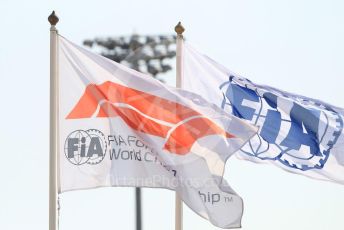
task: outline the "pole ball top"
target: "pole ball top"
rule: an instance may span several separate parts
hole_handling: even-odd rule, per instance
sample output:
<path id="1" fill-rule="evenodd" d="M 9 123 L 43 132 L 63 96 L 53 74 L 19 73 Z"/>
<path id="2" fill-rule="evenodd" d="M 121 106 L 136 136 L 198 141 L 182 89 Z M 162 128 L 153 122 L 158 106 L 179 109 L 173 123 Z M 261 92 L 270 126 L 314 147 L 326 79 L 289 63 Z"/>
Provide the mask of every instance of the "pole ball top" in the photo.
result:
<path id="1" fill-rule="evenodd" d="M 175 31 L 177 34 L 178 35 L 182 35 L 185 30 L 180 21 L 175 27 Z"/>
<path id="2" fill-rule="evenodd" d="M 58 23 L 59 19 L 59 18 L 56 16 L 55 11 L 53 11 L 48 18 L 49 23 L 53 26 L 54 26 Z"/>

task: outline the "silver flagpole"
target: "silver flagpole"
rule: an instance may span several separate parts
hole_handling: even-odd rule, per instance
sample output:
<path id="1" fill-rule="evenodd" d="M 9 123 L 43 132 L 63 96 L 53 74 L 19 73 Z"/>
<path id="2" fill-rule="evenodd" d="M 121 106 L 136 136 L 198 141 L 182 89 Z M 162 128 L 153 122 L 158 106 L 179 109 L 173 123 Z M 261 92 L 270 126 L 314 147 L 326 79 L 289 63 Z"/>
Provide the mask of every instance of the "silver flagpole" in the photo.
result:
<path id="1" fill-rule="evenodd" d="M 57 180 L 57 140 L 57 136 L 58 112 L 57 81 L 57 31 L 56 27 L 55 27 L 59 20 L 54 11 L 48 18 L 49 23 L 51 24 L 50 31 L 50 146 L 49 169 L 49 230 L 57 230 L 57 195 L 58 191 Z"/>
<path id="2" fill-rule="evenodd" d="M 135 198 L 136 218 L 136 230 L 142 230 L 142 211 L 141 192 L 141 188 L 137 187 L 135 189 Z"/>
<path id="3" fill-rule="evenodd" d="M 182 35 L 184 31 L 185 30 L 181 24 L 181 22 L 179 22 L 175 27 L 175 31 L 177 34 L 177 38 L 176 45 L 177 43 L 176 54 L 176 87 L 181 89 L 182 85 L 182 67 L 183 69 L 182 62 L 183 42 L 183 35 Z M 183 208 L 182 201 L 180 197 L 176 191 L 175 196 L 175 230 L 182 230 L 183 228 L 182 221 L 184 220 L 182 219 L 183 213 Z"/>

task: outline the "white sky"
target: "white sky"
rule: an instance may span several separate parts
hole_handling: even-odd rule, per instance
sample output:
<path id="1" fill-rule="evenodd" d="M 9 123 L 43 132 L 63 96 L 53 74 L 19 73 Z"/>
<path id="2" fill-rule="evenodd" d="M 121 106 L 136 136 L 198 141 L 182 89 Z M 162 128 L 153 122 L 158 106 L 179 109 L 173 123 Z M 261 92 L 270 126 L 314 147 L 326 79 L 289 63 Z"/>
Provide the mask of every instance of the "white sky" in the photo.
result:
<path id="1" fill-rule="evenodd" d="M 318 98 L 344 108 L 343 86 L 344 82 L 344 29 L 344 1 L 322 0 L 265 0 L 257 1 L 239 0 L 185 1 L 131 0 L 121 1 L 99 0 L 95 1 L 67 0 L 52 1 L 36 0 L 29 1 L 9 0 L 0 0 L 0 97 L 2 108 L 0 114 L 0 229 L 7 230 L 32 229 L 39 230 L 48 229 L 48 182 L 49 88 L 49 24 L 46 18 L 54 8 L 61 19 L 58 25 L 59 33 L 78 44 L 85 39 L 99 36 L 131 34 L 134 30 L 141 34 L 173 33 L 175 24 L 181 19 L 186 29 L 185 36 L 195 47 L 232 70 L 258 83 L 266 84 L 306 96 Z M 344 209 L 344 186 L 310 179 L 285 172 L 273 166 L 255 164 L 231 158 L 228 162 L 225 176 L 233 188 L 243 197 L 245 204 L 242 230 L 305 230 L 344 229 L 343 217 Z M 67 193 L 61 196 L 61 213 L 60 230 L 79 229 L 87 230 L 94 229 L 134 229 L 134 192 L 132 188 L 107 188 Z M 144 230 L 174 230 L 174 192 L 158 189 L 144 189 L 143 216 Z M 217 229 L 184 206 L 184 229 Z"/>

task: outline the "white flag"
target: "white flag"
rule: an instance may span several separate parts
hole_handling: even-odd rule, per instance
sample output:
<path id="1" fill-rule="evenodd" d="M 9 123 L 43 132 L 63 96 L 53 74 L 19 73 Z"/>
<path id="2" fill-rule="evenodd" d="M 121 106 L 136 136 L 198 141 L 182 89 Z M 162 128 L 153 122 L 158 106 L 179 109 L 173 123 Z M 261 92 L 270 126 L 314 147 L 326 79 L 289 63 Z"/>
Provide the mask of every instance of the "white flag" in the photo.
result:
<path id="1" fill-rule="evenodd" d="M 247 121 L 259 127 L 259 133 L 253 138 L 238 152 L 237 157 L 259 163 L 271 163 L 290 172 L 304 175 L 314 178 L 344 183 L 344 148 L 343 123 L 344 109 L 336 107 L 325 102 L 286 92 L 272 87 L 256 84 L 247 79 L 235 74 L 199 52 L 186 43 L 184 47 L 184 89 L 196 92 L 209 101 L 219 106 L 225 111 Z"/>
<path id="2" fill-rule="evenodd" d="M 166 86 L 154 79 L 79 47 L 59 35 L 59 90 L 60 184 L 62 192 L 108 186 L 128 186 L 165 188 L 177 191 L 188 206 L 201 216 L 211 221 L 214 225 L 225 228 L 240 227 L 243 207 L 242 200 L 226 183 L 222 178 L 226 159 L 244 145 L 248 139 L 256 134 L 256 128 L 237 118 L 224 113 L 221 109 L 203 100 L 200 96 L 178 89 Z"/>

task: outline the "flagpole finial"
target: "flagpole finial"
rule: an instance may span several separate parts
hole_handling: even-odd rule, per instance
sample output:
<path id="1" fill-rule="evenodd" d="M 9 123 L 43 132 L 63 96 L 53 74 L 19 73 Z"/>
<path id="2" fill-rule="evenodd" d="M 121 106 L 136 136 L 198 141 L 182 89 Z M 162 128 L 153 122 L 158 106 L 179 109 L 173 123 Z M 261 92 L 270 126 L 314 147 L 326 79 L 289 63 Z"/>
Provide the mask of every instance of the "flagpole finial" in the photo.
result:
<path id="1" fill-rule="evenodd" d="M 54 10 L 53 12 L 52 10 L 52 12 L 48 18 L 48 20 L 52 27 L 53 26 L 54 26 L 58 23 L 59 19 L 56 15 Z"/>
<path id="2" fill-rule="evenodd" d="M 175 27 L 175 33 L 176 31 L 177 35 L 182 36 L 182 35 L 185 30 L 180 21 Z"/>

